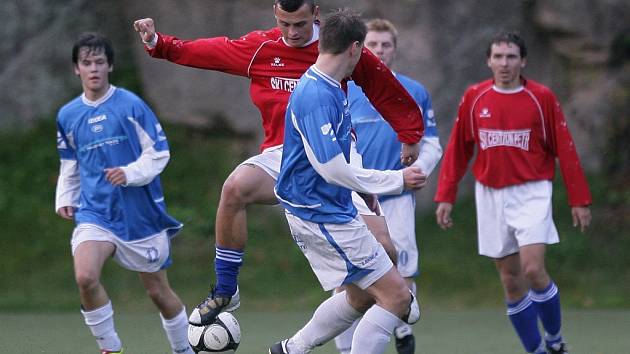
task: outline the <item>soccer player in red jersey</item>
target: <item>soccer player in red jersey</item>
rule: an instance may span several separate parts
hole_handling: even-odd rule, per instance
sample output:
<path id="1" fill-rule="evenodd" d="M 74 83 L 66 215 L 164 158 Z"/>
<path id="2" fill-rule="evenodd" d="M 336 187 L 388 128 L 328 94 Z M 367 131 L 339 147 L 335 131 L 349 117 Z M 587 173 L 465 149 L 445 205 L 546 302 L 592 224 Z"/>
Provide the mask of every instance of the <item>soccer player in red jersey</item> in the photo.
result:
<path id="1" fill-rule="evenodd" d="M 247 240 L 246 223 L 246 207 L 251 204 L 277 204 L 273 189 L 279 172 L 284 132 L 284 117 L 289 96 L 303 73 L 314 63 L 318 55 L 319 11 L 314 0 L 275 0 L 274 11 L 277 27 L 269 30 L 251 32 L 237 39 L 220 37 L 191 40 L 181 40 L 173 36 L 157 33 L 153 19 L 135 20 L 134 25 L 151 56 L 166 59 L 181 65 L 224 72 L 249 78 L 251 82 L 250 92 L 252 101 L 260 110 L 265 136 L 261 148 L 262 153 L 247 160 L 237 167 L 224 183 L 216 217 L 216 249 L 215 268 L 217 285 L 208 298 L 193 311 L 190 321 L 195 324 L 209 324 L 220 311 L 235 309 L 238 305 L 237 278 Z M 402 144 L 401 161 L 408 166 L 417 158 L 423 127 L 421 112 L 415 102 L 385 65 L 365 48 L 357 65 L 350 78 L 362 87 L 372 103 L 394 128 Z"/>
<path id="2" fill-rule="evenodd" d="M 556 285 L 545 270 L 544 257 L 546 245 L 560 242 L 552 217 L 552 183 L 557 158 L 567 190 L 574 226 L 580 226 L 582 232 L 591 222 L 591 197 L 574 144 L 560 106 L 550 89 L 520 75 L 526 64 L 526 47 L 523 39 L 513 32 L 500 32 L 492 40 L 487 51 L 487 63 L 493 74 L 492 79 L 470 86 L 463 96 L 442 164 L 435 199 L 438 204 L 436 212 L 437 222 L 444 230 L 452 226 L 451 213 L 456 196 L 458 183 L 466 172 L 468 163 L 476 151 L 477 155 L 472 168 L 476 181 L 475 190 L 479 253 L 494 260 L 504 289 L 509 317 L 527 352 L 532 353 L 568 353 L 560 331 L 561 319 L 559 293 Z M 542 322 L 545 332 L 544 341 L 538 330 L 538 318 Z"/>

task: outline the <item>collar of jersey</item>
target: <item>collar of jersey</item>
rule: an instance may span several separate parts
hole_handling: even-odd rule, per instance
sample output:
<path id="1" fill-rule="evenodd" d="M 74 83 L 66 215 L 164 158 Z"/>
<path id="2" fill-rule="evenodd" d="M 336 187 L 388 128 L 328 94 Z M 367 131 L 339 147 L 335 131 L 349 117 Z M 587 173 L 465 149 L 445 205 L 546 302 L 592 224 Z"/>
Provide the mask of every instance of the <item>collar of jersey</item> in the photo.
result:
<path id="1" fill-rule="evenodd" d="M 512 89 L 502 89 L 498 87 L 495 85 L 493 85 L 493 90 L 500 93 L 505 94 L 512 94 L 520 92 L 524 90 L 524 86 L 522 85 Z"/>
<path id="2" fill-rule="evenodd" d="M 110 86 L 108 90 L 104 96 L 95 101 L 90 100 L 86 97 L 84 92 L 81 96 L 82 102 L 86 105 L 96 107 L 101 104 L 108 100 L 113 94 L 116 88 L 115 86 L 110 84 Z"/>
<path id="3" fill-rule="evenodd" d="M 320 77 L 326 82 L 333 86 L 340 88 L 341 88 L 341 84 L 336 80 L 335 79 L 319 70 L 314 63 L 311 67 L 311 71 L 312 69 L 313 73 Z"/>
<path id="4" fill-rule="evenodd" d="M 310 40 L 301 47 L 302 48 L 308 46 L 313 43 L 316 42 L 319 38 L 319 25 L 318 23 L 314 23 L 313 26 L 313 34 L 311 40 Z M 286 41 L 284 37 L 282 37 L 282 40 L 284 44 L 290 47 L 291 47 Z"/>

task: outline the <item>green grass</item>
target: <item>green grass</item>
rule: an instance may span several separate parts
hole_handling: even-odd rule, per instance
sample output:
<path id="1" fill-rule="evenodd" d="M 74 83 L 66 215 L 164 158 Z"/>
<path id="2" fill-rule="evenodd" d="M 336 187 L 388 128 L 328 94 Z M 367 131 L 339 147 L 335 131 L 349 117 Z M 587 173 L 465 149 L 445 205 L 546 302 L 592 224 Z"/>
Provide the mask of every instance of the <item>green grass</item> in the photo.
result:
<path id="1" fill-rule="evenodd" d="M 469 310 L 459 311 L 438 309 L 426 307 L 422 320 L 414 326 L 418 353 L 428 354 L 451 353 L 469 354 L 474 353 L 497 354 L 522 353 L 519 341 L 513 331 L 503 309 Z M 80 312 L 36 314 L 31 313 L 11 314 L 0 314 L 1 329 L 0 334 L 0 352 L 16 354 L 50 353 L 59 354 L 97 353 L 96 344 L 84 324 Z M 584 310 L 564 311 L 564 335 L 570 345 L 572 354 L 608 354 L 627 353 L 630 346 L 630 311 Z M 264 354 L 267 348 L 276 341 L 291 335 L 310 317 L 310 313 L 302 311 L 274 311 L 262 312 L 242 309 L 235 313 L 242 327 L 243 338 L 238 354 Z M 118 332 L 129 354 L 170 354 L 166 340 L 157 313 L 122 312 L 117 310 L 115 317 Z M 336 353 L 333 343 L 329 343 L 313 352 L 323 354 Z M 387 354 L 396 353 L 391 344 Z"/>
<path id="2" fill-rule="evenodd" d="M 3 232 L 0 250 L 0 311 L 72 311 L 78 307 L 78 294 L 74 283 L 69 241 L 73 224 L 54 215 L 54 197 L 58 166 L 54 123 L 51 119 L 26 132 L 0 135 L 0 224 Z M 255 142 L 214 131 L 207 131 L 176 125 L 165 125 L 172 157 L 162 177 L 169 212 L 185 224 L 184 230 L 173 242 L 174 265 L 169 271 L 170 282 L 190 309 L 204 297 L 213 278 L 214 220 L 222 183 L 234 167 L 249 155 Z M 630 247 L 628 193 L 612 194 L 609 182 L 605 176 L 591 176 L 590 180 L 594 196 L 593 225 L 585 235 L 572 228 L 563 187 L 557 183 L 554 198 L 554 212 L 562 243 L 548 248 L 547 262 L 548 270 L 559 285 L 564 306 L 572 308 L 593 309 L 630 308 L 630 258 L 625 254 Z M 502 306 L 502 292 L 492 261 L 477 255 L 474 205 L 470 198 L 460 198 L 454 209 L 455 228 L 443 232 L 436 225 L 431 211 L 418 216 L 417 231 L 421 254 L 420 294 L 423 303 L 450 309 L 464 309 Z M 292 241 L 280 207 L 254 206 L 248 210 L 249 241 L 239 281 L 245 301 L 253 310 L 301 310 L 314 308 L 325 296 L 302 254 Z M 152 308 L 136 275 L 108 261 L 103 273 L 103 281 L 118 309 L 144 311 Z"/>

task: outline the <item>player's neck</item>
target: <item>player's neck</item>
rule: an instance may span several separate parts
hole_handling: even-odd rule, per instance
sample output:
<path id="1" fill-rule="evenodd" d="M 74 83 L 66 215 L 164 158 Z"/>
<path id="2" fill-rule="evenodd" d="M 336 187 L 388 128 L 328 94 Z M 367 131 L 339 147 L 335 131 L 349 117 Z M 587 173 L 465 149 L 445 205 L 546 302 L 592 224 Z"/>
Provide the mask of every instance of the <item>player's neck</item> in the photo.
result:
<path id="1" fill-rule="evenodd" d="M 105 96 L 109 90 L 111 86 L 109 83 L 108 84 L 101 88 L 97 90 L 93 90 L 85 88 L 84 87 L 84 92 L 85 98 L 89 100 L 90 101 L 97 101 L 101 98 Z"/>
<path id="2" fill-rule="evenodd" d="M 315 64 L 318 70 L 329 76 L 340 83 L 347 75 L 347 63 L 344 58 L 338 55 L 324 54 L 320 53 Z"/>

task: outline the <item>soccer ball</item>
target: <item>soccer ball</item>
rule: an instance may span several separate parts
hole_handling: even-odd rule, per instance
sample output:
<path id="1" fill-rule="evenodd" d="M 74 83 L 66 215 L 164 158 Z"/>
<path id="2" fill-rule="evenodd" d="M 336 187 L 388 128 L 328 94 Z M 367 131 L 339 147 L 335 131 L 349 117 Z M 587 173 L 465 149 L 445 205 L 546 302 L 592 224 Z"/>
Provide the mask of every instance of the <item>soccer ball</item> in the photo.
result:
<path id="1" fill-rule="evenodd" d="M 213 323 L 205 326 L 201 326 L 189 325 L 188 330 L 188 341 L 195 353 L 203 354 L 210 353 L 234 353 L 240 344 L 241 336 L 240 325 L 234 316 L 228 312 L 221 312 Z"/>

